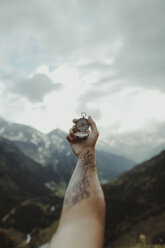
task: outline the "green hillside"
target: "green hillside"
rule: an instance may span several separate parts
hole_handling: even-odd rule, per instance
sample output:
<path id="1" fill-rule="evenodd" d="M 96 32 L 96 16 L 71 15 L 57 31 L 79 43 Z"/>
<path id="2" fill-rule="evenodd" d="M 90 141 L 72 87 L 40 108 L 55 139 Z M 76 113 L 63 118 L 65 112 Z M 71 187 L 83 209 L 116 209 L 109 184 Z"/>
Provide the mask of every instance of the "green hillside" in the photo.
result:
<path id="1" fill-rule="evenodd" d="M 136 242 L 141 233 L 145 234 L 150 243 L 158 243 L 160 238 L 165 241 L 165 168 L 165 150 L 161 154 L 142 164 L 137 166 L 117 179 L 106 185 L 103 188 L 105 194 L 107 211 L 106 222 L 106 233 L 105 246 L 108 247 L 124 247 L 123 243 L 127 243 L 126 247 L 128 247 L 128 239 L 131 244 Z"/>

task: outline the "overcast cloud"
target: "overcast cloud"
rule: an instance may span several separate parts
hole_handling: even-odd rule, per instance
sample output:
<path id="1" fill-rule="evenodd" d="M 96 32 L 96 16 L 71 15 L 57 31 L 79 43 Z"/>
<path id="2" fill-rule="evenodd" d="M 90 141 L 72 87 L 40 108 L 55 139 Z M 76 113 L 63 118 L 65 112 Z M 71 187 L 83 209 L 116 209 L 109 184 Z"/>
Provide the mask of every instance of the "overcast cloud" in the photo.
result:
<path id="1" fill-rule="evenodd" d="M 17 95 L 19 95 L 26 98 L 30 101 L 35 103 L 44 101 L 42 100 L 45 98 L 43 97 L 55 90 L 59 90 L 62 86 L 62 84 L 58 83 L 54 84 L 51 79 L 44 74 L 35 74 L 33 77 L 29 78 L 24 78 L 14 82 L 11 86 L 9 90 Z"/>
<path id="2" fill-rule="evenodd" d="M 0 115 L 10 120 L 31 125 L 45 132 L 57 127 L 68 131 L 70 124 L 69 119 L 77 115 L 77 117 L 84 111 L 93 116 L 97 122 L 100 129 L 102 138 L 109 140 L 113 132 L 116 137 L 130 133 L 134 133 L 136 138 L 140 129 L 145 136 L 149 123 L 157 123 L 158 131 L 161 123 L 165 122 L 164 110 L 165 106 L 165 19 L 165 0 L 159 0 L 89 0 L 71 0 L 67 1 L 61 0 L 49 0 L 45 1 L 33 0 L 26 1 L 18 0 L 0 0 L 0 7 L 0 94 Z M 127 144 L 129 152 L 132 142 L 128 139 L 124 139 L 123 144 Z M 141 134 L 137 140 L 138 145 L 143 143 Z M 160 144 L 159 138 L 156 138 L 155 148 Z M 54 115 L 59 117 L 52 120 Z M 157 132 L 157 137 L 162 133 Z"/>

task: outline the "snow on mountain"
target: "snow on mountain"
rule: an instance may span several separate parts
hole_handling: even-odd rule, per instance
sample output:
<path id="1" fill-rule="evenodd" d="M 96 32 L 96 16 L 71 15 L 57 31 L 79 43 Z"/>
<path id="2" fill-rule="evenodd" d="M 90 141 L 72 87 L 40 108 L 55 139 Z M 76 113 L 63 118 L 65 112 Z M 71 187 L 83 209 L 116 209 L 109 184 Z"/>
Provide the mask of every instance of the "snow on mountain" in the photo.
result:
<path id="1" fill-rule="evenodd" d="M 62 179 L 60 180 L 68 181 L 71 175 L 76 163 L 76 158 L 72 152 L 70 147 L 66 138 L 66 133 L 59 129 L 56 129 L 47 134 L 45 134 L 31 127 L 25 125 L 13 123 L 8 122 L 3 119 L 0 119 L 0 135 L 12 141 L 28 156 L 37 162 L 41 163 L 44 166 L 51 166 L 57 174 Z M 107 150 L 103 152 L 97 145 L 97 157 L 99 162 L 99 166 L 98 170 L 101 178 L 102 179 L 108 180 L 115 177 L 120 173 L 131 168 L 135 164 L 133 161 L 117 156 L 115 156 Z"/>
<path id="2" fill-rule="evenodd" d="M 63 140 L 63 136 L 65 136 L 65 133 L 61 130 L 57 129 L 47 135 L 31 127 L 25 125 L 13 123 L 10 123 L 1 118 L 0 121 L 0 135 L 12 141 L 19 146 L 20 149 L 27 155 L 31 157 L 36 161 L 41 163 L 44 164 L 51 155 L 49 150 L 54 150 L 62 152 L 62 151 L 66 151 L 67 147 L 67 144 L 64 144 Z"/>

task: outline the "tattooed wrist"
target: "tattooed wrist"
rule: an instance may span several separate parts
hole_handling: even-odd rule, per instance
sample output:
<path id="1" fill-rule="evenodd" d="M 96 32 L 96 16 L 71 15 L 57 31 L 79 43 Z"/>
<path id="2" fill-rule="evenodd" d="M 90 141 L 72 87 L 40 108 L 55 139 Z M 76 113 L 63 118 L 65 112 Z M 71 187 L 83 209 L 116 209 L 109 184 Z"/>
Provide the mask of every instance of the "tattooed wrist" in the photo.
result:
<path id="1" fill-rule="evenodd" d="M 78 157 L 78 159 L 82 158 L 88 153 L 89 154 L 93 154 L 93 158 L 95 155 L 95 148 L 90 147 L 88 148 L 84 148 L 80 153 Z"/>
<path id="2" fill-rule="evenodd" d="M 78 163 L 77 165 L 82 167 L 86 166 L 85 167 L 91 168 L 95 167 L 96 163 L 95 155 L 95 151 L 93 150 L 89 150 L 88 148 L 88 150 L 81 153 L 78 158 Z"/>

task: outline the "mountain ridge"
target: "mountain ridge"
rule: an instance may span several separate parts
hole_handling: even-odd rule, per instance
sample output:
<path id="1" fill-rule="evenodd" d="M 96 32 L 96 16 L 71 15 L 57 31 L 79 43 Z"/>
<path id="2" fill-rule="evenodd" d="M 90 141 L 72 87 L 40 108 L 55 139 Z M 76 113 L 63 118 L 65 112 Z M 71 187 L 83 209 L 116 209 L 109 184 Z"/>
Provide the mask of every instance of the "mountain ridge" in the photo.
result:
<path id="1" fill-rule="evenodd" d="M 44 134 L 37 130 L 28 126 L 20 124 L 13 124 L 3 120 L 4 121 L 0 121 L 0 134 L 6 138 L 14 142 L 23 153 L 44 166 L 48 166 L 52 167 L 61 180 L 68 182 L 73 171 L 76 163 L 76 158 L 73 153 L 66 138 L 66 133 L 59 129 L 53 130 L 47 134 Z M 103 152 L 98 150 L 97 148 L 98 171 L 100 176 L 100 180 L 104 181 L 108 181 L 117 176 L 122 172 L 131 168 L 136 164 L 128 159 L 122 158 L 121 162 L 120 156 L 114 155 L 108 152 Z"/>

